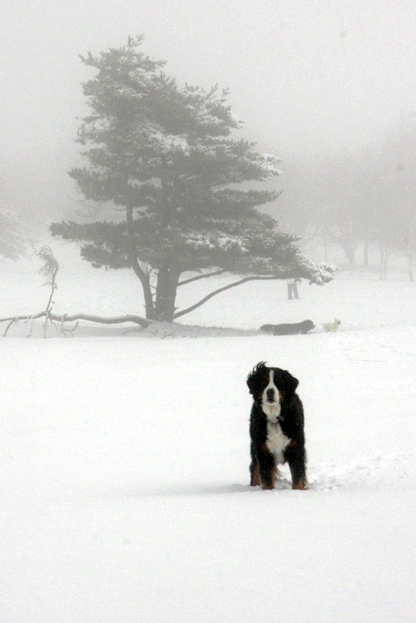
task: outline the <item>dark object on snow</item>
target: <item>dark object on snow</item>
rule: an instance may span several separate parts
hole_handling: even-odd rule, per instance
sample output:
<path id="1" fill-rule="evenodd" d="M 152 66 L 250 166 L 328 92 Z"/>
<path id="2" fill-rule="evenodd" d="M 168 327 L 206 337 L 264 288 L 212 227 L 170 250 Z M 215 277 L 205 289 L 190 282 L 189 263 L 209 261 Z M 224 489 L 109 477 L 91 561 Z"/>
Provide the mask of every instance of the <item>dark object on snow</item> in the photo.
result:
<path id="1" fill-rule="evenodd" d="M 275 335 L 284 335 L 305 334 L 315 328 L 314 323 L 310 320 L 307 320 L 297 323 L 280 324 L 276 325 L 270 324 L 262 325 L 260 328 L 261 331 Z"/>
<path id="2" fill-rule="evenodd" d="M 299 382 L 287 371 L 279 368 L 266 366 L 264 362 L 260 362 L 252 371 L 247 378 L 247 384 L 254 401 L 251 412 L 250 423 L 251 452 L 250 479 L 250 486 L 260 486 L 264 489 L 273 489 L 278 475 L 277 465 L 288 462 L 292 478 L 292 489 L 298 489 L 303 490 L 308 488 L 306 473 L 306 457 L 304 427 L 304 414 L 302 402 L 295 392 Z"/>
<path id="3" fill-rule="evenodd" d="M 297 282 L 296 280 L 291 283 L 287 284 L 288 295 L 288 299 L 290 300 L 295 299 L 299 299 L 298 286 Z"/>

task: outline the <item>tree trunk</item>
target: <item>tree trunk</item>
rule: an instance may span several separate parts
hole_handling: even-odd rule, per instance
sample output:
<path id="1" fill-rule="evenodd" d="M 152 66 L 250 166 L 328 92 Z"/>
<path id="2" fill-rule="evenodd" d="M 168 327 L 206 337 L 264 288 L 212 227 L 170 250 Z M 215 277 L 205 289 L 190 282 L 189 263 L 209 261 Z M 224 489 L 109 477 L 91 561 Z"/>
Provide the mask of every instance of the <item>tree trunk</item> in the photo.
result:
<path id="1" fill-rule="evenodd" d="M 380 270 L 380 276 L 381 280 L 386 280 L 387 278 L 388 266 L 388 250 L 387 248 L 383 248 L 381 249 Z"/>
<path id="2" fill-rule="evenodd" d="M 414 281 L 413 262 L 413 258 L 412 254 L 409 254 L 408 257 L 408 271 L 409 279 L 412 283 Z"/>
<path id="3" fill-rule="evenodd" d="M 324 234 L 323 238 L 324 254 L 325 262 L 327 262 L 329 261 L 328 254 L 328 245 L 326 236 Z"/>
<path id="4" fill-rule="evenodd" d="M 155 309 L 150 284 L 150 277 L 141 267 L 137 258 L 136 247 L 134 240 L 134 231 L 133 208 L 127 204 L 126 209 L 126 221 L 128 244 L 129 258 L 133 269 L 135 273 L 140 280 L 142 285 L 145 302 L 146 318 L 149 319 L 155 319 Z"/>
<path id="5" fill-rule="evenodd" d="M 368 242 L 364 242 L 364 247 L 363 251 L 364 253 L 364 257 L 363 266 L 367 268 L 368 266 L 369 268 L 369 244 Z"/>
<path id="6" fill-rule="evenodd" d="M 146 318 L 150 320 L 157 320 L 173 322 L 175 311 L 175 305 L 177 289 L 180 276 L 182 271 L 168 260 L 161 265 L 158 271 L 155 302 L 152 294 L 149 275 L 142 269 L 137 258 L 136 249 L 134 238 L 134 229 L 133 208 L 130 206 L 126 206 L 126 219 L 129 250 L 129 255 L 133 270 L 141 281 L 145 300 Z M 167 210 L 165 218 L 169 218 L 169 214 Z"/>
<path id="7" fill-rule="evenodd" d="M 181 273 L 181 270 L 166 261 L 161 266 L 158 271 L 158 275 L 156 292 L 155 315 L 156 319 L 169 322 L 173 322 L 175 311 L 175 304 L 178 284 Z"/>
<path id="8" fill-rule="evenodd" d="M 348 246 L 344 246 L 344 249 L 345 255 L 350 265 L 353 265 L 355 261 L 355 250 L 353 246 L 349 245 Z"/>

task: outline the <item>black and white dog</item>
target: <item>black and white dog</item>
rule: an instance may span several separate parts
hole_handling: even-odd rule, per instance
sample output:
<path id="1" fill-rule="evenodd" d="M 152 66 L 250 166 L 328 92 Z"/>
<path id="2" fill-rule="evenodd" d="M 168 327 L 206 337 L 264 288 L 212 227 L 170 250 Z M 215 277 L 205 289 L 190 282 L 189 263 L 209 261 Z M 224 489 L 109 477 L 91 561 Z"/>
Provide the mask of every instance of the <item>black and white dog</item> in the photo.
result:
<path id="1" fill-rule="evenodd" d="M 290 323 L 274 325 L 275 324 L 269 324 L 263 325 L 259 328 L 262 332 L 269 333 L 275 335 L 288 335 L 305 334 L 309 332 L 316 327 L 311 320 L 305 320 L 298 323 Z"/>
<path id="2" fill-rule="evenodd" d="M 273 489 L 278 472 L 277 465 L 288 462 L 292 478 L 292 489 L 307 490 L 305 437 L 304 432 L 304 415 L 302 402 L 295 391 L 298 385 L 298 380 L 287 371 L 279 368 L 266 366 L 264 362 L 260 362 L 252 371 L 247 378 L 247 384 L 254 400 L 250 420 L 251 454 L 250 472 L 251 476 L 250 485 L 255 487 L 261 485 L 263 489 Z"/>

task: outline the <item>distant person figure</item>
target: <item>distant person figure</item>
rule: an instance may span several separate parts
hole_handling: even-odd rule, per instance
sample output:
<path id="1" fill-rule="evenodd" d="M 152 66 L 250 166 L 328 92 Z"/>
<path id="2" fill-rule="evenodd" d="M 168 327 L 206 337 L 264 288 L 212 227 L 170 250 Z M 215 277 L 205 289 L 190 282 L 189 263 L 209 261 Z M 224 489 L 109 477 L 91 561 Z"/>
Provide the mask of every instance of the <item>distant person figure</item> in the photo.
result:
<path id="1" fill-rule="evenodd" d="M 290 300 L 295 299 L 299 299 L 298 288 L 298 283 L 296 279 L 292 282 L 287 284 L 288 292 L 288 299 Z"/>

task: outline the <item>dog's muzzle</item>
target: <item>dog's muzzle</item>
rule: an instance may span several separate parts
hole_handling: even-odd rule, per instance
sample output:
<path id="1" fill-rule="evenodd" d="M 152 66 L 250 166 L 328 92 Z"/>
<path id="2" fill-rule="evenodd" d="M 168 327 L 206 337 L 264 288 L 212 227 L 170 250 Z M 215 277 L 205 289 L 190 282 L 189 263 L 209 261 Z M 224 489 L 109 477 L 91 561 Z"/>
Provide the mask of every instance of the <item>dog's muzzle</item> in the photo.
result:
<path id="1" fill-rule="evenodd" d="M 275 403 L 276 401 L 275 393 L 274 389 L 270 388 L 272 389 L 268 389 L 266 393 L 267 402 L 271 403 Z"/>

